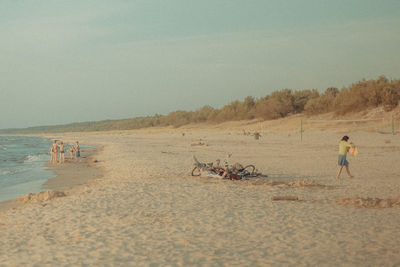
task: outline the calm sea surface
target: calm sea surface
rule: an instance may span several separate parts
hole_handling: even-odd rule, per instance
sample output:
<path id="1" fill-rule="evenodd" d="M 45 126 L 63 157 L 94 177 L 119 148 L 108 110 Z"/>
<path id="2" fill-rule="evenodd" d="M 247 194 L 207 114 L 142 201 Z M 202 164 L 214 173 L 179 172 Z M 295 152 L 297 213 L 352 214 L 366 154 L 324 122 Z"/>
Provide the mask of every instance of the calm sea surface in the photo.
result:
<path id="1" fill-rule="evenodd" d="M 45 168 L 45 162 L 50 160 L 50 155 L 48 154 L 49 148 L 51 144 L 51 140 L 37 137 L 8 137 L 0 136 L 0 202 L 13 199 L 21 195 L 21 194 L 32 193 L 41 191 L 41 186 L 50 178 L 54 176 L 53 172 Z"/>

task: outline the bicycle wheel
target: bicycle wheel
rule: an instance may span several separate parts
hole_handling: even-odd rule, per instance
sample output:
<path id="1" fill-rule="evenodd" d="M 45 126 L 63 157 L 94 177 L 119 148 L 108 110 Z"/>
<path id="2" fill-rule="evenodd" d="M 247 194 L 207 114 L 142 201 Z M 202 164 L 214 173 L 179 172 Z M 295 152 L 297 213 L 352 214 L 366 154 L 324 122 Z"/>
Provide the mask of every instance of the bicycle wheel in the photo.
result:
<path id="1" fill-rule="evenodd" d="M 191 174 L 193 176 L 200 176 L 201 174 L 201 173 L 200 169 L 196 166 L 195 166 L 192 171 Z"/>
<path id="2" fill-rule="evenodd" d="M 254 174 L 255 170 L 255 166 L 253 165 L 248 165 L 243 168 L 243 172 L 246 171 L 251 175 Z"/>

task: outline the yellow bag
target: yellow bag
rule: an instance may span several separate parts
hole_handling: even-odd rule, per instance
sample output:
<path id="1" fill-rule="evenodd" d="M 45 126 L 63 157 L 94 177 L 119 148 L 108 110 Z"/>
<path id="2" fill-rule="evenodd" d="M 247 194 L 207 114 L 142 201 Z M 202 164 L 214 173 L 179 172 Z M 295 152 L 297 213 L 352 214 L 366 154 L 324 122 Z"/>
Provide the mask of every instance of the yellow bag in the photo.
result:
<path id="1" fill-rule="evenodd" d="M 355 146 L 353 146 L 349 148 L 349 152 L 351 155 L 356 156 L 358 153 L 358 148 Z"/>

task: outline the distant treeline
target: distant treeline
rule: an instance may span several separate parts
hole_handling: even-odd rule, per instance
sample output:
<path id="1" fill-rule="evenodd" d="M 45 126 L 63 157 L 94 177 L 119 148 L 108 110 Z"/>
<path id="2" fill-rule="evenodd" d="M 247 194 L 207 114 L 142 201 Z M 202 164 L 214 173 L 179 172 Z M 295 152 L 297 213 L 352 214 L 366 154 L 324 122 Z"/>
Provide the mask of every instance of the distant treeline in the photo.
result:
<path id="1" fill-rule="evenodd" d="M 332 112 L 338 115 L 343 115 L 350 112 L 355 112 L 377 107 L 383 106 L 386 111 L 390 111 L 398 105 L 400 97 L 400 80 L 390 80 L 383 76 L 375 80 L 362 80 L 340 90 L 334 87 L 327 88 L 322 94 L 315 89 L 297 90 L 285 89 L 274 92 L 264 97 L 256 98 L 249 96 L 242 101 L 234 101 L 224 106 L 220 109 L 216 109 L 210 106 L 205 106 L 195 111 L 176 111 L 172 112 L 167 115 L 158 115 L 120 120 L 112 120 L 93 122 L 75 123 L 64 125 L 33 127 L 22 129 L 16 129 L 0 130 L 2 134 L 13 133 L 35 133 L 58 132 L 101 131 L 137 129 L 158 126 L 171 126 L 178 127 L 192 123 L 219 123 L 227 121 L 242 120 L 247 120 L 256 118 L 266 120 L 282 118 L 292 114 L 304 113 L 310 115 Z"/>

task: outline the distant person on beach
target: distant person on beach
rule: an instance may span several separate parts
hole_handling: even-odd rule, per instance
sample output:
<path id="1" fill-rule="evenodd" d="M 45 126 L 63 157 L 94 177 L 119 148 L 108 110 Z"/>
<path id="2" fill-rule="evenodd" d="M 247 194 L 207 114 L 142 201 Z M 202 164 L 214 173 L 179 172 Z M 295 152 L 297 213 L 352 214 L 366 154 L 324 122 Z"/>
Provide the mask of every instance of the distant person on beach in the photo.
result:
<path id="1" fill-rule="evenodd" d="M 70 154 L 70 158 L 72 161 L 75 157 L 75 147 L 72 145 L 69 149 Z"/>
<path id="2" fill-rule="evenodd" d="M 51 163 L 53 164 L 57 163 L 57 155 L 58 149 L 57 140 L 54 140 L 54 142 L 50 148 L 51 159 Z"/>
<path id="3" fill-rule="evenodd" d="M 75 150 L 76 159 L 79 159 L 80 157 L 80 148 L 79 143 L 80 142 L 76 141 Z"/>
<path id="4" fill-rule="evenodd" d="M 347 136 L 343 136 L 339 144 L 338 166 L 338 171 L 336 179 L 337 178 L 338 180 L 342 171 L 343 167 L 347 167 L 346 168 L 347 175 L 349 176 L 349 178 L 355 177 L 351 175 L 349 168 L 349 163 L 346 158 L 347 154 L 347 153 L 352 146 L 353 146 L 352 143 L 348 143 L 349 137 Z"/>
<path id="5" fill-rule="evenodd" d="M 65 159 L 65 153 L 63 141 L 60 141 L 59 149 L 60 149 L 59 163 L 64 163 Z"/>

